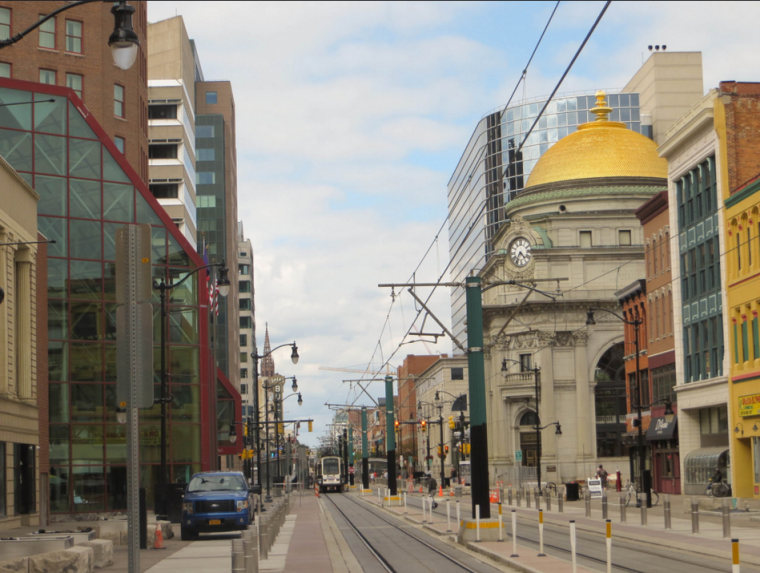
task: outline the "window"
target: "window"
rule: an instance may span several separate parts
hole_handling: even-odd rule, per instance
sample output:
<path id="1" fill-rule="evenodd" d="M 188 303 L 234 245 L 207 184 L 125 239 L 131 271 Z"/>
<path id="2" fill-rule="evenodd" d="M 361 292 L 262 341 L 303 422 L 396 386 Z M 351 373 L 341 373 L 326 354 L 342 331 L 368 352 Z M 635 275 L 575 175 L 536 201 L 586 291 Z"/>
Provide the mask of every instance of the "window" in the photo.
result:
<path id="1" fill-rule="evenodd" d="M 674 390 L 676 384 L 676 380 L 675 363 L 651 370 L 652 375 L 653 397 L 653 401 L 664 400 L 668 400 L 672 402 L 676 401 L 676 396 Z"/>
<path id="2" fill-rule="evenodd" d="M 451 368 L 451 380 L 464 380 L 464 368 L 462 367 L 454 367 L 456 368 Z"/>
<path id="3" fill-rule="evenodd" d="M 197 149 L 197 160 L 202 161 L 211 161 L 215 160 L 215 148 L 207 148 L 209 149 L 203 148 L 205 149 Z"/>
<path id="4" fill-rule="evenodd" d="M 592 231 L 580 231 L 580 248 L 588 248 L 592 246 Z"/>
<path id="5" fill-rule="evenodd" d="M 176 159 L 178 156 L 178 144 L 151 144 L 149 147 L 149 159 Z"/>
<path id="6" fill-rule="evenodd" d="M 249 255 L 245 252 L 239 252 L 239 257 L 244 257 L 244 258 L 248 256 Z"/>
<path id="7" fill-rule="evenodd" d="M 56 85 L 56 72 L 52 70 L 40 69 L 39 72 L 39 83 L 45 84 Z"/>
<path id="8" fill-rule="evenodd" d="M 66 85 L 74 91 L 80 99 L 83 99 L 83 76 L 78 74 L 66 73 Z"/>
<path id="9" fill-rule="evenodd" d="M 149 105 L 148 110 L 148 119 L 177 119 L 177 105 L 171 105 L 167 104 L 165 105 Z"/>
<path id="10" fill-rule="evenodd" d="M 215 172 L 197 172 L 197 177 L 196 184 L 215 184 Z"/>
<path id="11" fill-rule="evenodd" d="M 240 355 L 240 362 L 243 363 L 247 363 L 248 361 L 248 353 L 246 352 L 241 352 Z"/>
<path id="12" fill-rule="evenodd" d="M 8 8 L 0 8 L 0 40 L 5 40 L 11 38 L 11 10 Z"/>
<path id="13" fill-rule="evenodd" d="M 241 330 L 242 329 L 244 328 L 248 329 L 252 328 L 252 318 L 248 316 L 243 316 L 245 317 L 240 317 L 239 321 Z"/>
<path id="14" fill-rule="evenodd" d="M 115 136 L 114 141 L 115 145 L 117 148 L 122 154 L 125 153 L 125 139 L 119 136 Z"/>
<path id="15" fill-rule="evenodd" d="M 39 33 L 39 47 L 49 49 L 56 49 L 56 18 L 51 18 L 51 19 L 43 23 L 38 27 Z M 39 20 L 43 19 L 46 15 L 39 15 Z"/>
<path id="16" fill-rule="evenodd" d="M 239 292 L 242 293 L 250 293 L 251 291 L 251 282 L 249 281 L 240 281 L 239 284 Z"/>
<path id="17" fill-rule="evenodd" d="M 239 299 L 239 310 L 243 311 L 246 310 L 251 310 L 252 305 L 251 304 L 251 299 L 249 298 L 243 298 Z"/>
<path id="18" fill-rule="evenodd" d="M 631 246 L 631 230 L 619 230 L 618 234 L 619 244 L 621 246 Z"/>
<path id="19" fill-rule="evenodd" d="M 206 92 L 205 96 L 206 104 L 217 104 L 217 92 Z"/>
<path id="20" fill-rule="evenodd" d="M 519 356 L 520 368 L 521 372 L 526 372 L 532 370 L 532 354 L 520 354 Z"/>
<path id="21" fill-rule="evenodd" d="M 0 62 L 0 77 L 5 78 L 11 78 L 12 76 L 12 71 L 11 65 L 10 63 Z"/>
<path id="22" fill-rule="evenodd" d="M 124 112 L 125 90 L 123 86 L 114 83 L 114 115 L 118 117 L 125 117 Z"/>
<path id="23" fill-rule="evenodd" d="M 247 394 L 248 392 L 248 384 L 241 384 L 240 387 L 240 393 L 243 394 Z"/>
<path id="24" fill-rule="evenodd" d="M 83 54 L 82 43 L 82 23 L 74 20 L 66 20 L 66 52 Z"/>
<path id="25" fill-rule="evenodd" d="M 179 184 L 175 183 L 170 183 L 166 184 L 150 184 L 149 188 L 154 197 L 159 198 L 178 198 Z"/>
<path id="26" fill-rule="evenodd" d="M 241 368 L 240 371 L 240 378 L 243 379 L 247 379 L 248 377 L 248 369 L 246 368 Z"/>
<path id="27" fill-rule="evenodd" d="M 208 126 L 202 125 L 204 126 L 196 126 L 196 138 L 214 138 L 214 126 Z"/>
<path id="28" fill-rule="evenodd" d="M 240 342 L 239 346 L 243 347 L 247 346 L 247 334 L 240 334 L 240 339 L 239 337 Z"/>
<path id="29" fill-rule="evenodd" d="M 242 264 L 238 265 L 239 269 L 239 275 L 249 275 L 250 273 L 250 265 L 245 264 Z"/>

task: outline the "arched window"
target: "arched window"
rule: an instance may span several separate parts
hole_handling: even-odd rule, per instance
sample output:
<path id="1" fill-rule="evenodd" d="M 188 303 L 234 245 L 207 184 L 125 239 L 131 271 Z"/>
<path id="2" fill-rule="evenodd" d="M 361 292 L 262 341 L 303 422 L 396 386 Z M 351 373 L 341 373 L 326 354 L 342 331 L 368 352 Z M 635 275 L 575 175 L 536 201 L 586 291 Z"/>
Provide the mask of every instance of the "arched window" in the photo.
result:
<path id="1" fill-rule="evenodd" d="M 539 425 L 539 421 L 537 416 L 535 412 L 531 410 L 524 413 L 521 418 L 519 425 L 522 426 L 531 426 L 531 427 Z"/>
<path id="2" fill-rule="evenodd" d="M 627 448 L 621 442 L 622 435 L 625 431 L 626 395 L 624 352 L 623 343 L 617 343 L 609 348 L 602 356 L 597 364 L 594 377 L 596 383 L 595 396 L 597 447 L 597 457 L 623 456 L 627 454 Z"/>

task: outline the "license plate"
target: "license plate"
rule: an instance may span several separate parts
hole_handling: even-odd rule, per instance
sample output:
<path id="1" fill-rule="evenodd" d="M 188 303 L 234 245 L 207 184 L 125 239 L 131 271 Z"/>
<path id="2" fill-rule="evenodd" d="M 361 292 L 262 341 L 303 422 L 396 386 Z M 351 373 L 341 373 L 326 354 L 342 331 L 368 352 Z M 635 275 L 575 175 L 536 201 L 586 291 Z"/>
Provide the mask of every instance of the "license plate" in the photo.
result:
<path id="1" fill-rule="evenodd" d="M 221 524 L 221 520 L 215 519 L 211 519 L 213 520 L 209 520 L 209 525 L 219 525 Z"/>

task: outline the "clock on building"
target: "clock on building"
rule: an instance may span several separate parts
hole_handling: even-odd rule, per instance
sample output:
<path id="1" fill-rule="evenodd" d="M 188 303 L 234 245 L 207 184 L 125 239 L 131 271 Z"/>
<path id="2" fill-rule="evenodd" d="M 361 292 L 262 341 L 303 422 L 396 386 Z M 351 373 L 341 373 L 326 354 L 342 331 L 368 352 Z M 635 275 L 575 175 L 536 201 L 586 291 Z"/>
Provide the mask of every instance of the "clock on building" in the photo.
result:
<path id="1" fill-rule="evenodd" d="M 527 265 L 531 257 L 531 246 L 528 240 L 523 237 L 518 237 L 512 241 L 509 247 L 509 255 L 511 260 L 514 265 L 521 268 Z"/>

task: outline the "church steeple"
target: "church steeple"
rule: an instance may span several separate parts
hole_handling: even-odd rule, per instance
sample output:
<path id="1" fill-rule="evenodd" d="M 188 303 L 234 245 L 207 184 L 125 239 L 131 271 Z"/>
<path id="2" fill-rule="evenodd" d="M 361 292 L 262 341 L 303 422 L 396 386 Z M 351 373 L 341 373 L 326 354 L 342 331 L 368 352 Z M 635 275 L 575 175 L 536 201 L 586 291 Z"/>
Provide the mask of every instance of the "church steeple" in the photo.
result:
<path id="1" fill-rule="evenodd" d="M 268 330 L 268 322 L 265 325 L 265 340 L 263 353 L 263 357 L 261 361 L 261 377 L 272 377 L 275 373 L 275 366 L 273 358 L 271 354 L 271 347 Z"/>

